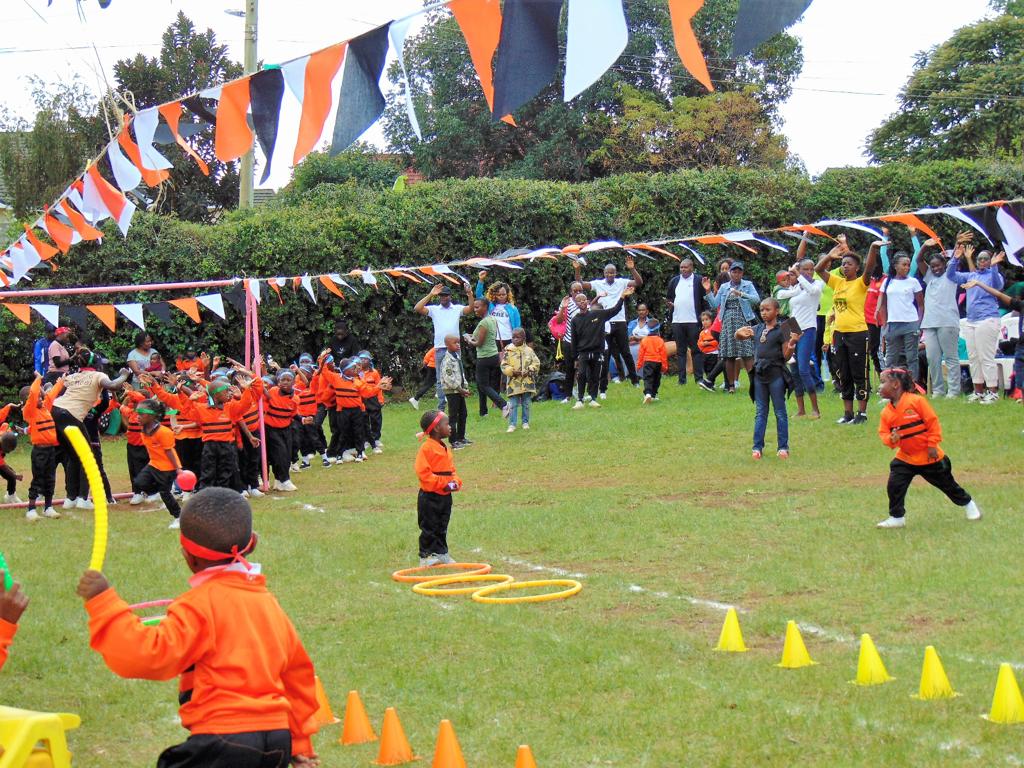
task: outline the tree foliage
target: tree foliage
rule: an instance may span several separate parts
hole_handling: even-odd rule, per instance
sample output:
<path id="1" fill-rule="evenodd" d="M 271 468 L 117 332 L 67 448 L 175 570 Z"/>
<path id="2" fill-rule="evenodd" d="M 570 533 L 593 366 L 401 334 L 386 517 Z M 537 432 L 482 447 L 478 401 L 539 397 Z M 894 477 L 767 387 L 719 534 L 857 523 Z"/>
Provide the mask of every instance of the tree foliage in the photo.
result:
<path id="1" fill-rule="evenodd" d="M 631 40 L 622 56 L 599 81 L 569 104 L 563 103 L 561 90 L 562 70 L 548 88 L 515 115 L 518 128 L 492 120 L 457 22 L 447 13 L 432 13 L 420 33 L 407 41 L 405 62 L 424 139 L 416 140 L 405 113 L 403 77 L 397 62 L 388 72 L 392 83 L 402 86 L 389 95 L 383 129 L 392 149 L 413 156 L 416 167 L 430 178 L 488 176 L 505 176 L 580 181 L 602 176 L 609 171 L 597 150 L 601 149 L 626 111 L 621 94 L 625 85 L 668 107 L 676 97 L 701 98 L 706 92 L 682 67 L 675 50 L 668 10 L 663 0 L 626 0 L 625 5 Z M 787 98 L 803 64 L 799 41 L 785 34 L 775 36 L 749 56 L 738 59 L 728 58 L 739 0 L 708 0 L 693 22 L 717 91 L 745 91 L 761 105 L 765 124 L 777 119 L 777 106 Z M 647 167 L 643 162 L 630 170 Z"/>
<path id="2" fill-rule="evenodd" d="M 1024 119 L 1024 0 L 994 0 L 992 6 L 1002 14 L 961 28 L 948 40 L 929 51 L 919 54 L 914 71 L 900 94 L 900 109 L 869 136 L 868 154 L 876 162 L 910 159 L 919 161 L 939 159 L 1022 156 Z"/>
<path id="3" fill-rule="evenodd" d="M 356 186 L 379 190 L 392 187 L 396 179 L 403 172 L 403 165 L 399 157 L 384 155 L 368 144 L 357 142 L 333 157 L 328 152 L 311 152 L 296 168 L 291 182 L 284 190 L 284 197 L 293 198 L 311 190 L 321 184 L 341 184 L 350 183 Z"/>
<path id="4" fill-rule="evenodd" d="M 139 109 L 170 101 L 180 96 L 239 77 L 243 72 L 242 67 L 229 59 L 227 46 L 217 42 L 212 28 L 200 33 L 184 13 L 180 13 L 163 35 L 159 58 L 150 58 L 141 54 L 115 63 L 114 72 L 120 90 L 128 92 Z M 174 164 L 169 180 L 162 185 L 156 203 L 156 211 L 171 214 L 190 221 L 209 221 L 217 217 L 222 210 L 237 207 L 239 187 L 238 169 L 235 163 L 223 163 L 215 159 L 213 129 L 206 129 L 189 142 L 209 166 L 210 176 L 204 175 L 194 161 L 178 145 L 163 145 L 160 150 Z"/>

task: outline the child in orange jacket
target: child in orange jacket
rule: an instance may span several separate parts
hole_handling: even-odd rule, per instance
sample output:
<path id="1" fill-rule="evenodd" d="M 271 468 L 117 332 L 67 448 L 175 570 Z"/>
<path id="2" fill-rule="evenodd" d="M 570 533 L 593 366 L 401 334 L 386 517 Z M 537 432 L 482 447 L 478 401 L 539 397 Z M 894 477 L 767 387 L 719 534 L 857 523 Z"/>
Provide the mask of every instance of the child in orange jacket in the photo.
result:
<path id="1" fill-rule="evenodd" d="M 190 732 L 189 739 L 162 752 L 157 765 L 166 767 L 191 765 L 258 766 L 319 765 L 309 738 L 317 731 L 314 668 L 292 623 L 268 589 L 259 565 L 246 560 L 258 541 L 252 530 L 252 511 L 247 501 L 230 488 L 207 488 L 194 495 L 182 510 L 180 541 L 186 563 L 194 574 L 189 581 L 191 588 L 168 606 L 165 618 L 157 626 L 145 626 L 99 571 L 86 570 L 77 588 L 89 617 L 90 644 L 114 673 L 125 678 L 163 680 L 179 677 L 180 721 Z"/>
<path id="2" fill-rule="evenodd" d="M 32 446 L 30 459 L 32 475 L 28 496 L 28 507 L 25 520 L 34 521 L 40 516 L 35 509 L 37 499 L 42 496 L 44 504 L 43 517 L 55 519 L 60 517 L 60 513 L 55 510 L 52 503 L 55 487 L 58 447 L 59 443 L 51 410 L 53 402 L 63 391 L 63 380 L 58 380 L 45 395 L 42 391 L 42 376 L 37 373 L 32 385 L 21 390 L 22 411 L 29 428 L 28 433 Z"/>
<path id="3" fill-rule="evenodd" d="M 301 471 L 310 468 L 313 454 L 319 452 L 319 442 L 316 421 L 318 407 L 314 382 L 315 377 L 311 364 L 306 364 L 304 360 L 302 366 L 292 366 L 291 370 L 295 377 L 294 390 L 298 399 L 296 414 L 293 424 L 292 471 Z"/>
<path id="4" fill-rule="evenodd" d="M 264 391 L 263 397 L 266 409 L 264 416 L 264 421 L 268 460 L 275 478 L 273 490 L 290 492 L 299 490 L 290 479 L 292 457 L 293 423 L 298 407 L 298 397 L 295 391 L 295 375 L 289 370 L 281 370 L 276 376 L 276 385 Z"/>
<path id="5" fill-rule="evenodd" d="M 637 368 L 641 371 L 644 384 L 644 394 L 642 403 L 647 404 L 658 397 L 662 374 L 669 372 L 667 350 L 664 340 L 660 337 L 660 326 L 656 323 L 652 326 L 650 319 L 648 325 L 648 335 L 642 338 L 639 349 L 637 364 Z"/>
<path id="6" fill-rule="evenodd" d="M 23 475 L 17 472 L 6 463 L 6 455 L 14 451 L 18 447 L 17 434 L 9 428 L 8 421 L 11 411 L 19 407 L 16 403 L 11 403 L 0 408 L 0 478 L 6 481 L 6 495 L 4 499 L 6 503 L 22 503 L 16 492 L 17 482 L 23 481 Z"/>
<path id="7" fill-rule="evenodd" d="M 173 430 L 161 423 L 166 414 L 166 408 L 159 399 L 145 399 L 137 405 L 136 411 L 141 430 L 141 438 L 147 454 L 147 463 L 133 480 L 133 485 L 138 488 L 140 493 L 148 496 L 158 493 L 172 519 L 169 528 L 179 529 L 180 506 L 171 491 L 173 484 L 183 469 L 175 449 L 176 442 Z"/>
<path id="8" fill-rule="evenodd" d="M 443 441 L 451 435 L 451 429 L 447 415 L 442 411 L 426 411 L 420 421 L 422 443 L 417 454 L 414 465 L 420 486 L 417 503 L 418 521 L 420 530 L 419 545 L 420 566 L 455 563 L 449 554 L 447 539 L 447 532 L 452 506 L 451 494 L 462 489 L 462 482 L 456 473 L 451 450 Z"/>
<path id="9" fill-rule="evenodd" d="M 879 394 L 890 402 L 882 410 L 878 432 L 883 444 L 898 451 L 891 463 L 887 489 L 889 500 L 889 517 L 878 524 L 879 528 L 905 528 L 905 495 L 914 477 L 919 475 L 946 495 L 957 506 L 964 507 L 967 520 L 974 521 L 981 519 L 981 512 L 972 498 L 953 478 L 950 459 L 943 452 L 940 446 L 942 435 L 938 418 L 926 398 L 916 394 L 915 384 L 909 372 L 902 369 L 886 369 L 881 372 Z"/>
<path id="10" fill-rule="evenodd" d="M 364 429 L 366 442 L 375 454 L 381 454 L 383 450 L 383 444 L 381 440 L 383 416 L 384 392 L 390 390 L 392 382 L 391 377 L 382 377 L 380 373 L 373 365 L 373 360 L 370 351 L 360 351 L 357 357 L 360 371 L 360 376 L 366 388 L 363 398 L 365 413 Z"/>
<path id="11" fill-rule="evenodd" d="M 12 643 L 18 627 L 18 622 L 29 602 L 28 597 L 21 591 L 19 582 L 13 582 L 10 590 L 5 589 L 6 573 L 0 569 L 0 669 L 2 669 L 7 659 L 8 653 L 7 649 Z"/>

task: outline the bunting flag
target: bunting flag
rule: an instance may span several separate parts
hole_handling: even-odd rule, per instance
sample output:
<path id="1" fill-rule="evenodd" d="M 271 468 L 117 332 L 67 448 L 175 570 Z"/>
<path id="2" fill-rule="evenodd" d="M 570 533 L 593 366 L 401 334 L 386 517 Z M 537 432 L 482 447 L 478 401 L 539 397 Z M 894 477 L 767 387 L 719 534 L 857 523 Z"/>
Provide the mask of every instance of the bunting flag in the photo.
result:
<path id="1" fill-rule="evenodd" d="M 826 238 L 830 240 L 836 240 L 829 233 L 812 225 L 798 224 L 779 228 L 779 231 L 790 233 L 802 233 L 796 236 L 801 237 L 806 234 L 814 235 Z"/>
<path id="2" fill-rule="evenodd" d="M 406 37 L 411 26 L 417 19 L 417 15 L 411 15 L 405 18 L 391 23 L 389 27 L 388 36 L 399 62 L 405 84 L 405 98 L 406 112 L 412 128 L 418 139 L 422 140 L 422 135 L 414 107 L 411 83 L 405 63 L 404 46 Z"/>
<path id="3" fill-rule="evenodd" d="M 268 286 L 276 293 L 280 305 L 284 303 L 280 288 L 286 284 L 285 278 L 275 277 L 267 281 Z"/>
<path id="4" fill-rule="evenodd" d="M 48 210 L 44 215 L 42 221 L 42 226 L 57 246 L 61 253 L 66 254 L 69 250 L 71 245 L 76 242 L 81 240 L 81 236 L 71 227 L 61 222 L 51 213 Z"/>
<path id="5" fill-rule="evenodd" d="M 85 307 L 81 305 L 66 305 L 61 307 L 61 313 L 63 317 L 63 324 L 77 328 L 79 331 L 78 336 L 80 341 L 88 343 L 87 323 L 86 322 L 87 312 Z"/>
<path id="6" fill-rule="evenodd" d="M 238 312 L 243 313 L 246 311 L 246 300 L 243 285 L 236 285 L 222 293 L 222 297 L 228 301 Z"/>
<path id="7" fill-rule="evenodd" d="M 117 185 L 121 191 L 126 192 L 134 189 L 142 183 L 142 173 L 136 166 L 123 152 L 119 142 L 114 142 L 109 145 L 107 152 L 107 157 Z"/>
<path id="8" fill-rule="evenodd" d="M 10 311 L 13 315 L 25 325 L 29 325 L 31 322 L 31 307 L 26 304 L 4 303 L 4 307 Z"/>
<path id="9" fill-rule="evenodd" d="M 58 253 L 58 249 L 40 240 L 35 234 L 32 228 L 24 224 L 25 236 L 42 261 L 49 261 Z"/>
<path id="10" fill-rule="evenodd" d="M 315 292 L 309 275 L 305 275 L 300 278 L 301 285 L 307 292 L 314 304 L 317 303 Z"/>
<path id="11" fill-rule="evenodd" d="M 878 239 L 884 239 L 883 233 L 879 230 L 856 221 L 846 220 L 833 220 L 829 219 L 816 222 L 815 227 L 836 226 L 850 228 L 867 233 Z"/>
<path id="12" fill-rule="evenodd" d="M 86 308 L 93 314 L 112 332 L 116 332 L 116 311 L 114 305 L 87 305 Z"/>
<path id="13" fill-rule="evenodd" d="M 157 150 L 153 143 L 159 121 L 159 111 L 154 107 L 139 111 L 134 117 L 134 128 L 141 155 L 142 168 L 148 170 L 159 171 L 172 168 L 173 164 Z"/>
<path id="14" fill-rule="evenodd" d="M 985 230 L 978 223 L 959 208 L 947 206 L 948 207 L 930 208 L 924 208 L 914 212 L 919 215 L 944 214 L 963 222 L 977 231 L 981 234 L 991 243 Z"/>
<path id="15" fill-rule="evenodd" d="M 215 130 L 215 156 L 223 162 L 231 162 L 246 154 L 252 146 L 254 137 L 248 124 L 247 115 L 250 102 L 250 92 L 249 77 L 223 84 L 221 90 Z"/>
<path id="16" fill-rule="evenodd" d="M 166 170 L 158 170 L 145 167 L 140 147 L 131 137 L 132 117 L 126 114 L 122 128 L 116 140 L 127 156 L 135 166 L 141 175 L 143 181 L 150 187 L 157 187 L 170 176 Z"/>
<path id="17" fill-rule="evenodd" d="M 738 16 L 736 21 L 732 55 L 738 57 L 749 53 L 766 40 L 783 31 L 797 20 L 811 4 L 812 0 L 740 0 Z"/>
<path id="18" fill-rule="evenodd" d="M 1021 266 L 1020 256 L 1024 255 L 1024 210 L 1024 206 L 1018 206 L 1004 205 L 997 210 L 996 219 L 1003 233 L 1003 241 L 1007 259 L 1016 266 Z"/>
<path id="19" fill-rule="evenodd" d="M 326 289 L 340 298 L 345 298 L 339 287 L 332 281 L 328 275 L 319 275 L 319 281 Z"/>
<path id="20" fill-rule="evenodd" d="M 346 57 L 347 44 L 341 44 L 330 47 L 282 67 L 285 80 L 292 92 L 296 92 L 296 75 L 302 71 L 302 88 L 297 95 L 302 107 L 297 140 L 293 155 L 293 164 L 297 165 L 314 147 L 319 140 L 333 103 L 332 83 Z"/>
<path id="21" fill-rule="evenodd" d="M 194 298 L 168 300 L 168 304 L 180 310 L 196 323 L 201 323 L 201 318 L 198 299 Z"/>
<path id="22" fill-rule="evenodd" d="M 159 112 L 164 118 L 175 141 L 197 164 L 204 175 L 209 175 L 209 168 L 207 164 L 185 140 L 179 130 L 179 124 L 182 113 L 182 102 L 173 102 L 159 107 Z"/>
<path id="23" fill-rule="evenodd" d="M 62 200 L 60 206 L 61 210 L 66 214 L 74 229 L 82 240 L 90 241 L 95 240 L 97 241 L 102 239 L 102 232 L 89 224 L 81 213 L 73 208 L 68 200 Z"/>
<path id="24" fill-rule="evenodd" d="M 746 230 L 734 232 L 723 233 L 723 237 L 731 242 L 738 243 L 749 241 L 753 241 L 758 242 L 770 248 L 788 253 L 788 248 L 782 245 L 756 235 L 751 231 Z"/>
<path id="25" fill-rule="evenodd" d="M 262 299 L 260 285 L 260 281 L 256 279 L 249 279 L 244 281 L 245 289 L 251 293 L 256 303 L 260 304 Z"/>
<path id="26" fill-rule="evenodd" d="M 568 27 L 563 100 L 568 102 L 595 83 L 617 60 L 628 43 L 629 33 L 621 0 L 568 0 Z"/>
<path id="27" fill-rule="evenodd" d="M 181 99 L 181 103 L 201 119 L 211 125 L 215 125 L 216 121 L 216 108 L 208 106 L 203 102 L 203 98 L 210 98 L 203 95 L 207 92 L 203 91 L 199 96 L 192 96 Z"/>
<path id="28" fill-rule="evenodd" d="M 206 295 L 194 297 L 196 301 L 211 311 L 222 319 L 226 319 L 226 316 L 223 301 L 221 294 L 210 294 Z"/>
<path id="29" fill-rule="evenodd" d="M 388 31 L 391 24 L 386 24 L 349 41 L 348 53 L 345 58 L 341 90 L 330 151 L 331 156 L 338 154 L 360 137 L 382 115 L 385 105 L 385 100 L 379 85 L 388 50 Z"/>
<path id="30" fill-rule="evenodd" d="M 166 302 L 152 302 L 143 304 L 143 310 L 155 316 L 162 322 L 169 325 L 172 321 L 171 320 L 170 305 Z"/>
<path id="31" fill-rule="evenodd" d="M 668 0 L 674 39 L 677 53 L 686 70 L 699 82 L 711 92 L 714 88 L 708 70 L 706 61 L 692 27 L 692 19 L 703 6 L 704 0 Z"/>
<path id="32" fill-rule="evenodd" d="M 489 109 L 494 112 L 494 90 L 492 66 L 494 56 L 499 44 L 502 20 L 500 0 L 451 0 L 448 5 L 456 20 L 465 39 L 468 49 Z M 507 114 L 500 119 L 510 125 L 515 126 L 515 122 L 511 115 Z"/>
<path id="33" fill-rule="evenodd" d="M 492 113 L 495 119 L 514 112 L 533 98 L 554 79 L 558 65 L 558 25 L 564 0 L 505 0 L 498 48 L 495 55 L 494 72 L 494 103 Z"/>
<path id="34" fill-rule="evenodd" d="M 55 328 L 59 326 L 59 316 L 60 306 L 51 304 L 30 304 L 29 306 L 43 317 L 43 318 L 51 327 Z"/>
<path id="35" fill-rule="evenodd" d="M 99 220 L 108 216 L 112 217 L 116 222 L 123 235 L 127 237 L 127 232 L 130 222 L 135 210 L 135 205 L 100 175 L 97 165 L 93 164 L 88 169 L 84 177 L 85 189 L 83 196 L 83 200 L 88 213 L 95 214 L 94 220 Z"/>
<path id="36" fill-rule="evenodd" d="M 22 236 L 16 244 L 18 249 L 16 253 L 12 251 L 12 260 L 15 266 L 14 275 L 15 282 L 17 282 L 42 261 L 40 255 L 28 241 L 26 237 Z"/>
<path id="37" fill-rule="evenodd" d="M 284 76 L 279 66 L 262 70 L 251 77 L 249 83 L 253 128 L 265 159 L 264 168 L 260 183 L 265 183 L 269 177 L 276 143 L 284 87 Z"/>
<path id="38" fill-rule="evenodd" d="M 124 304 L 114 304 L 113 307 L 141 330 L 146 330 L 143 312 L 143 305 L 140 303 L 128 303 Z"/>
<path id="39" fill-rule="evenodd" d="M 935 231 L 913 213 L 901 213 L 878 217 L 880 221 L 901 223 L 909 228 L 923 232 L 930 238 L 938 241 L 941 247 L 941 239 Z"/>

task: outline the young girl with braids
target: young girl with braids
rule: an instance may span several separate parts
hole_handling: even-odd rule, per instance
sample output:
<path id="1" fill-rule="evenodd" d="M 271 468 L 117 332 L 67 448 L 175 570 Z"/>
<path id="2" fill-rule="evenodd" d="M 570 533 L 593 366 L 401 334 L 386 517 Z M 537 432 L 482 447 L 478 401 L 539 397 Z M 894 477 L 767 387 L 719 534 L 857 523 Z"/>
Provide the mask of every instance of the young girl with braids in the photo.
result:
<path id="1" fill-rule="evenodd" d="M 462 483 L 455 471 L 452 449 L 443 441 L 451 435 L 451 428 L 447 415 L 442 411 L 426 411 L 420 419 L 421 432 L 417 436 L 423 441 L 416 456 L 414 467 L 419 480 L 419 490 L 417 503 L 418 523 L 421 532 L 419 539 L 419 565 L 425 566 L 455 563 L 448 552 L 447 532 L 452 506 L 451 494 L 462 489 Z"/>
<path id="2" fill-rule="evenodd" d="M 938 418 L 926 398 L 916 393 L 915 383 L 909 372 L 901 368 L 887 368 L 881 372 L 879 394 L 889 402 L 882 411 L 878 432 L 883 444 L 897 452 L 891 463 L 887 489 L 889 500 L 889 517 L 876 525 L 880 528 L 901 528 L 905 526 L 905 495 L 914 477 L 920 476 L 944 493 L 954 504 L 964 508 L 966 519 L 970 521 L 980 520 L 982 513 L 970 495 L 954 480 L 950 460 L 940 448 L 942 433 Z"/>

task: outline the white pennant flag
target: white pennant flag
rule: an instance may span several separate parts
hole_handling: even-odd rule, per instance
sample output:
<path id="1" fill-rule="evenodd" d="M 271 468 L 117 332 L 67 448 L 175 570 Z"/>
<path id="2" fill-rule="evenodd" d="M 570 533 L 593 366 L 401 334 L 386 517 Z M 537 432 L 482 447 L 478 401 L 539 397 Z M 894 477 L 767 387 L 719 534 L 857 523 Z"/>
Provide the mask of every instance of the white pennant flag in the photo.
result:
<path id="1" fill-rule="evenodd" d="M 139 186 L 142 180 L 141 172 L 123 153 L 117 141 L 110 143 L 107 154 L 118 188 L 124 191 L 132 190 Z"/>
<path id="2" fill-rule="evenodd" d="M 222 295 L 218 293 L 199 296 L 195 297 L 198 302 L 220 317 L 222 319 L 226 319 Z"/>
<path id="3" fill-rule="evenodd" d="M 249 291 L 258 305 L 261 301 L 260 281 L 257 279 L 248 279 L 247 282 Z"/>
<path id="4" fill-rule="evenodd" d="M 156 149 L 153 142 L 159 119 L 157 107 L 152 107 L 141 111 L 136 115 L 134 121 L 136 138 L 140 151 L 142 163 L 145 168 L 152 170 L 162 170 L 172 168 L 173 164 Z"/>
<path id="5" fill-rule="evenodd" d="M 337 285 L 346 287 L 354 293 L 358 295 L 358 292 L 346 281 L 337 273 L 331 273 L 327 276 Z"/>
<path id="6" fill-rule="evenodd" d="M 362 271 L 362 282 L 367 285 L 376 285 L 377 283 L 376 278 L 369 268 L 367 268 Z"/>
<path id="7" fill-rule="evenodd" d="M 568 102 L 598 80 L 617 60 L 628 43 L 629 35 L 622 0 L 569 0 L 567 19 L 567 36 L 564 87 L 564 101 Z"/>
<path id="8" fill-rule="evenodd" d="M 311 279 L 308 275 L 304 275 L 300 280 L 303 287 L 306 290 L 314 304 L 318 303 L 317 302 L 315 292 L 312 285 Z"/>
<path id="9" fill-rule="evenodd" d="M 55 328 L 59 326 L 59 306 L 48 304 L 30 304 L 30 307 L 41 315 L 51 327 Z"/>
<path id="10" fill-rule="evenodd" d="M 1004 205 L 997 210 L 996 219 L 1003 233 L 1006 259 L 1014 265 L 1020 267 L 1021 263 L 1017 256 L 1018 253 L 1024 252 L 1024 228 L 1010 213 Z"/>
<path id="11" fill-rule="evenodd" d="M 28 240 L 24 234 L 18 241 L 22 248 L 24 255 L 24 262 L 26 266 L 26 271 L 30 270 L 40 264 L 42 260 L 38 252 Z"/>
<path id="12" fill-rule="evenodd" d="M 410 80 L 408 76 L 404 60 L 404 43 L 410 27 L 418 16 L 412 15 L 407 18 L 392 22 L 389 27 L 388 34 L 393 48 L 398 58 L 404 80 L 406 111 L 412 128 L 418 139 L 422 140 L 422 135 L 414 107 Z"/>
<path id="13" fill-rule="evenodd" d="M 145 330 L 145 324 L 143 314 L 143 305 L 140 303 L 130 303 L 126 304 L 114 304 L 115 308 L 131 322 L 142 330 Z"/>

